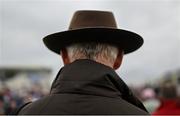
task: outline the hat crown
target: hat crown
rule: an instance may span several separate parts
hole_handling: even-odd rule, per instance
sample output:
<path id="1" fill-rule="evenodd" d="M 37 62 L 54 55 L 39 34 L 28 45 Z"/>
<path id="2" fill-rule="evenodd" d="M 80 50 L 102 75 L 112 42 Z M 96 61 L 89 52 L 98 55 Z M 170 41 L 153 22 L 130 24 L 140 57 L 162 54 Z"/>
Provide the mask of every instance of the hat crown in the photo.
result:
<path id="1" fill-rule="evenodd" d="M 85 28 L 117 28 L 116 22 L 114 16 L 112 12 L 106 11 L 94 11 L 82 10 L 84 11 L 79 11 L 75 12 L 72 18 L 69 28 L 69 30 Z"/>

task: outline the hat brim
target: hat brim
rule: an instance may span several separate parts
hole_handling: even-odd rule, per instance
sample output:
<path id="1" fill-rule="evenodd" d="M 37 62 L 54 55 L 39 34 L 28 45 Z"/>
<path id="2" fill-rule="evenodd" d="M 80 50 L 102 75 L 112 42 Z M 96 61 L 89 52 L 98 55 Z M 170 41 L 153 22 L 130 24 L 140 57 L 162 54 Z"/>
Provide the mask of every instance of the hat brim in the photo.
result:
<path id="1" fill-rule="evenodd" d="M 142 46 L 143 42 L 143 38 L 139 35 L 133 32 L 128 31 L 126 30 L 110 28 L 84 28 L 82 29 L 70 30 L 56 33 L 49 35 L 43 38 L 43 41 L 47 48 L 58 54 L 60 54 L 60 50 L 65 47 L 74 43 L 86 43 L 91 42 L 106 43 L 113 44 L 117 46 L 121 49 L 124 50 L 124 53 L 127 54 L 132 52 L 135 51 Z"/>

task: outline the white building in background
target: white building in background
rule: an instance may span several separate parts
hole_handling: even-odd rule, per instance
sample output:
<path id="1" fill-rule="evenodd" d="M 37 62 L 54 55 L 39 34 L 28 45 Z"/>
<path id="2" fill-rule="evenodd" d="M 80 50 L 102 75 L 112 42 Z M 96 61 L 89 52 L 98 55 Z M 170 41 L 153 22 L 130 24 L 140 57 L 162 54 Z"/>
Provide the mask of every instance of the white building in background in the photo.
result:
<path id="1" fill-rule="evenodd" d="M 0 67 L 0 88 L 7 87 L 12 90 L 17 92 L 21 92 L 25 91 L 29 89 L 31 89 L 35 86 L 40 86 L 38 87 L 42 88 L 42 91 L 49 91 L 50 87 L 50 83 L 51 71 L 52 73 L 51 69 L 44 67 L 21 67 L 15 67 L 10 66 L 6 67 Z"/>

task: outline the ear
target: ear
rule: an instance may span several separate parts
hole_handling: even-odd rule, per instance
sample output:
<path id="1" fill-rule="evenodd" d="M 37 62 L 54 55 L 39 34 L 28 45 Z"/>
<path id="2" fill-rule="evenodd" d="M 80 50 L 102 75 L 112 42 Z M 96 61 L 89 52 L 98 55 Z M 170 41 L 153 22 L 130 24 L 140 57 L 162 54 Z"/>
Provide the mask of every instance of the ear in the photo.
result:
<path id="1" fill-rule="evenodd" d="M 64 48 L 59 52 L 61 52 L 61 56 L 64 64 L 65 65 L 70 63 L 70 60 L 68 56 L 67 50 Z"/>
<path id="2" fill-rule="evenodd" d="M 114 68 L 115 70 L 119 68 L 121 65 L 123 57 L 124 54 L 122 50 L 119 50 L 118 56 L 117 57 L 113 66 L 113 70 Z"/>

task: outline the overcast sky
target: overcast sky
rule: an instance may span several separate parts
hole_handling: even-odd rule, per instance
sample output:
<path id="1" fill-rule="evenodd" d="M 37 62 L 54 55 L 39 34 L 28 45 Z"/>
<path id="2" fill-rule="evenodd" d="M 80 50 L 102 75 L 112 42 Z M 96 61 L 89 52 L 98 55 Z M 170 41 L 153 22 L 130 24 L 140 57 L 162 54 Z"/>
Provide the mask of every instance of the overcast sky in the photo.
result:
<path id="1" fill-rule="evenodd" d="M 114 14 L 119 28 L 133 31 L 139 34 L 143 37 L 145 42 L 143 46 L 136 52 L 129 54 L 124 57 L 124 61 L 121 68 L 117 71 L 118 73 L 124 81 L 130 84 L 136 84 L 156 79 L 165 72 L 178 69 L 180 68 L 180 0 L 0 0 L 0 66 L 46 66 L 53 69 L 53 76 L 57 73 L 59 69 L 63 66 L 59 56 L 51 52 L 43 45 L 42 38 L 47 35 L 56 32 L 67 30 L 72 14 L 77 10 L 103 10 L 112 11 Z"/>

